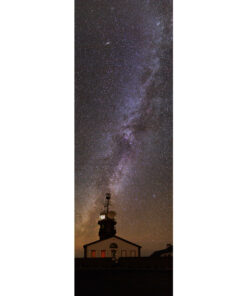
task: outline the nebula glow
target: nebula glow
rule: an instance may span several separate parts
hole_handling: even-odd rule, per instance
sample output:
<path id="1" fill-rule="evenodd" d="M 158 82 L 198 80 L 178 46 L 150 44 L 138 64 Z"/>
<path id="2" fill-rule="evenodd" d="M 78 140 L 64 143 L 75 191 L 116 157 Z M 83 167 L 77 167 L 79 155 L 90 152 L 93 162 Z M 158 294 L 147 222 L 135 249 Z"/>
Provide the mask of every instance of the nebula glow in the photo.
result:
<path id="1" fill-rule="evenodd" d="M 75 209 L 75 238 L 76 256 L 83 256 L 83 244 L 98 239 L 98 217 L 103 205 L 105 192 L 112 192 L 112 205 L 117 213 L 117 234 L 127 239 L 143 246 L 143 255 L 149 255 L 152 251 L 163 248 L 172 241 L 172 1 L 162 0 L 147 1 L 141 0 L 130 1 L 126 0 L 76 0 L 75 89 Z"/>

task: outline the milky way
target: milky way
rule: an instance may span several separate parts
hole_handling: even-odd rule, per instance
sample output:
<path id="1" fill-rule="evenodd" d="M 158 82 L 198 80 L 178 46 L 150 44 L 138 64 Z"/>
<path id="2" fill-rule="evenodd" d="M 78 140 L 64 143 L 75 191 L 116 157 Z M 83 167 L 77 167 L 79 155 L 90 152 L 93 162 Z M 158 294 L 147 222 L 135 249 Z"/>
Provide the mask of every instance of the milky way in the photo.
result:
<path id="1" fill-rule="evenodd" d="M 172 243 L 172 2 L 165 0 L 161 1 L 127 0 L 76 0 L 75 29 L 75 213 L 76 256 L 83 256 L 83 244 L 98 239 L 98 217 L 103 205 L 105 192 L 112 192 L 112 207 L 117 213 L 117 234 L 143 246 L 143 254 L 147 255 L 154 250 L 164 248 L 167 243 Z"/>

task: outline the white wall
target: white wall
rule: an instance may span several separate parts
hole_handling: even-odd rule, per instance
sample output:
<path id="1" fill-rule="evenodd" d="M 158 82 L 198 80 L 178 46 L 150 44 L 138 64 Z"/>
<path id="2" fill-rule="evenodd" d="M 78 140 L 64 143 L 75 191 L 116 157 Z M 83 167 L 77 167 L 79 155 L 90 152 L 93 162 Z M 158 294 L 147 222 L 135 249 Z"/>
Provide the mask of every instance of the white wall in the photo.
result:
<path id="1" fill-rule="evenodd" d="M 112 257 L 110 246 L 111 243 L 116 243 L 118 246 L 116 254 L 117 257 L 121 257 L 121 250 L 126 250 L 127 252 L 127 257 L 131 257 L 131 251 L 135 251 L 135 255 L 137 258 L 138 254 L 138 247 L 135 246 L 119 239 L 114 237 L 101 241 L 97 242 L 94 244 L 88 246 L 87 249 L 87 257 L 90 258 L 91 256 L 91 252 L 92 250 L 96 250 L 96 257 L 101 257 L 101 250 L 106 250 L 106 257 Z"/>

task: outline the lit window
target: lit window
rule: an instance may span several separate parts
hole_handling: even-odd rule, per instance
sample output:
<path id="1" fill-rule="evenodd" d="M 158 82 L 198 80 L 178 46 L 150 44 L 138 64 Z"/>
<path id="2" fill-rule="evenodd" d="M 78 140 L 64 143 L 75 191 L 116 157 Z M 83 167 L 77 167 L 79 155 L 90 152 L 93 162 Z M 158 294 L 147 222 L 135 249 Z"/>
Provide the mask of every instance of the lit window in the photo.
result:
<path id="1" fill-rule="evenodd" d="M 101 250 L 101 257 L 104 258 L 106 257 L 106 250 Z"/>
<path id="2" fill-rule="evenodd" d="M 91 257 L 96 257 L 96 250 L 91 250 Z"/>

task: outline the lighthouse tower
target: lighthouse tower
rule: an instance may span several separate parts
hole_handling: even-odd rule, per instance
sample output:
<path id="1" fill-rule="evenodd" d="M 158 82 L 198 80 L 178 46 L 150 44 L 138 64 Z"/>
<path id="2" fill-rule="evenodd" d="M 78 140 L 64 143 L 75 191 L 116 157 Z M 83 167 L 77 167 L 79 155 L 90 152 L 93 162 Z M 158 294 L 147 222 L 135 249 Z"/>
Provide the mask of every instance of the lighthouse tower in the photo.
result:
<path id="1" fill-rule="evenodd" d="M 111 197 L 110 193 L 106 193 L 104 208 L 104 209 L 100 214 L 100 219 L 98 222 L 99 226 L 100 224 L 99 234 L 100 240 L 102 240 L 115 236 L 116 232 L 115 226 L 116 224 L 115 217 L 116 213 L 113 211 L 109 211 L 110 201 Z"/>

